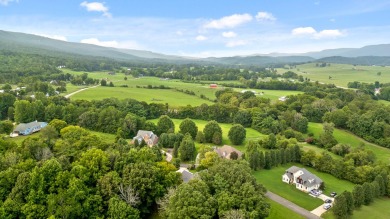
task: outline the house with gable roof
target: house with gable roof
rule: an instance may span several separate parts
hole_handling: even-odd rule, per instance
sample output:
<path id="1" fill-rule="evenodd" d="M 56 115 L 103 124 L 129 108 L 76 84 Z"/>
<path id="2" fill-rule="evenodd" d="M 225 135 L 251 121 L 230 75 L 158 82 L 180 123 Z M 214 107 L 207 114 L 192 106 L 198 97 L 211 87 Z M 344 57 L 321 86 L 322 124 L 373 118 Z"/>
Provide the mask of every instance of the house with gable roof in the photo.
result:
<path id="1" fill-rule="evenodd" d="M 309 192 L 314 189 L 319 189 L 321 185 L 323 182 L 320 178 L 310 172 L 304 168 L 300 168 L 295 166 L 293 166 L 288 169 L 287 169 L 285 173 L 282 177 L 282 181 L 289 184 L 295 184 L 296 188 L 303 191 L 308 192 Z"/>
<path id="2" fill-rule="evenodd" d="M 158 136 L 153 133 L 152 131 L 140 130 L 136 133 L 138 134 L 133 138 L 133 144 L 136 141 L 138 141 L 139 144 L 144 140 L 148 146 L 152 147 L 158 143 Z"/>

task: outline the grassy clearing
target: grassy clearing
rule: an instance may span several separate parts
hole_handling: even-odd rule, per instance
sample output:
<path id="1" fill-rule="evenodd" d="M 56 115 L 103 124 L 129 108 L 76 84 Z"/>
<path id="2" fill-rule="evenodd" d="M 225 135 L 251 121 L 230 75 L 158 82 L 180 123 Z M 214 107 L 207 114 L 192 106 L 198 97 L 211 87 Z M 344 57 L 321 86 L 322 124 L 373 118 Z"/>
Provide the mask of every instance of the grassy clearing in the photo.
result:
<path id="1" fill-rule="evenodd" d="M 311 81 L 317 81 L 325 83 L 334 84 L 338 86 L 347 87 L 348 82 L 356 81 L 370 83 L 374 83 L 375 81 L 379 81 L 382 83 L 390 82 L 390 67 L 372 66 L 356 66 L 345 64 L 335 64 L 331 63 L 330 67 L 316 67 L 316 63 L 308 63 L 306 64 L 298 65 L 293 69 L 277 69 L 279 73 L 283 73 L 288 71 L 292 71 L 298 74 L 311 79 Z M 376 75 L 379 72 L 381 72 L 381 76 Z M 328 79 L 330 75 L 331 79 Z"/>
<path id="2" fill-rule="evenodd" d="M 340 159 L 342 157 L 340 156 L 339 156 L 333 153 L 331 153 L 325 149 L 317 147 L 317 146 L 312 145 L 305 143 L 299 143 L 299 146 L 300 144 L 302 150 L 306 151 L 311 150 L 315 151 L 318 154 L 322 154 L 320 153 L 327 152 L 332 158 L 336 159 Z"/>
<path id="3" fill-rule="evenodd" d="M 246 138 L 243 144 L 235 146 L 234 147 L 239 150 L 243 152 L 245 152 L 245 146 L 248 141 L 254 139 L 260 139 L 266 136 L 267 135 L 262 134 L 255 130 L 251 128 L 246 128 Z M 220 126 L 222 130 L 222 134 L 223 140 L 222 144 L 232 145 L 233 146 L 228 138 L 228 133 L 230 129 L 230 128 L 234 125 L 230 124 L 219 123 Z M 194 120 L 193 118 L 192 122 L 193 121 L 197 124 L 199 132 L 200 131 L 202 131 L 207 123 L 208 123 L 208 121 L 200 120 Z M 172 119 L 175 125 L 175 129 L 177 133 L 179 131 L 180 123 L 184 120 L 180 119 Z M 159 119 L 152 119 L 154 120 L 149 120 L 157 124 L 158 120 Z"/>
<path id="4" fill-rule="evenodd" d="M 82 92 L 76 94 L 71 97 L 71 99 L 78 100 L 76 99 L 92 100 L 109 98 L 114 97 L 120 99 L 124 99 L 129 98 L 136 99 L 140 101 L 144 101 L 148 103 L 161 103 L 165 104 L 167 103 L 172 107 L 184 106 L 189 105 L 195 106 L 200 105 L 204 103 L 208 104 L 212 104 L 212 102 L 207 100 L 202 99 L 196 96 L 186 94 L 170 89 L 149 89 L 130 87 L 102 87 L 100 86 L 95 88 L 86 90 Z"/>
<path id="5" fill-rule="evenodd" d="M 383 100 L 379 100 L 377 101 L 385 105 L 390 105 L 390 101 Z"/>
<path id="6" fill-rule="evenodd" d="M 351 219 L 360 219 L 364 218 L 365 219 L 367 218 L 385 219 L 389 218 L 390 212 L 390 207 L 389 209 L 390 203 L 390 198 L 382 198 L 378 199 L 374 199 L 376 200 L 368 206 L 363 206 L 359 209 L 355 210 L 350 218 Z M 334 216 L 332 211 L 330 211 L 322 215 L 323 218 L 328 219 L 335 219 L 336 217 Z"/>
<path id="7" fill-rule="evenodd" d="M 357 147 L 362 144 L 364 144 L 366 149 L 373 151 L 377 158 L 377 160 L 382 161 L 388 163 L 390 162 L 390 149 L 382 147 L 378 145 L 370 143 L 356 136 L 351 133 L 344 130 L 336 129 L 334 129 L 334 136 L 339 143 L 349 144 L 352 147 Z M 319 137 L 319 135 L 322 131 L 323 127 L 323 125 L 319 123 L 309 123 L 309 125 L 308 132 L 309 132 L 313 133 L 315 137 Z"/>
<path id="8" fill-rule="evenodd" d="M 274 193 L 279 195 L 296 204 L 306 209 L 311 211 L 323 203 L 323 201 L 317 198 L 314 198 L 303 192 L 302 192 L 295 188 L 295 186 L 286 184 L 281 180 L 285 170 L 293 165 L 303 167 L 302 165 L 298 164 L 289 164 L 273 168 L 270 170 L 262 170 L 254 172 L 254 175 L 258 182 L 262 184 L 269 190 Z M 319 172 L 312 168 L 304 167 L 308 170 L 322 179 L 325 183 L 326 189 L 325 187 L 324 193 L 327 194 L 334 191 L 340 193 L 345 190 L 352 191 L 354 184 L 348 181 L 338 179 L 330 174 Z"/>
<path id="9" fill-rule="evenodd" d="M 269 216 L 266 218 L 271 219 L 279 219 L 288 217 L 290 219 L 302 219 L 306 218 L 297 213 L 274 201 L 269 199 L 267 201 L 269 202 L 271 207 Z"/>

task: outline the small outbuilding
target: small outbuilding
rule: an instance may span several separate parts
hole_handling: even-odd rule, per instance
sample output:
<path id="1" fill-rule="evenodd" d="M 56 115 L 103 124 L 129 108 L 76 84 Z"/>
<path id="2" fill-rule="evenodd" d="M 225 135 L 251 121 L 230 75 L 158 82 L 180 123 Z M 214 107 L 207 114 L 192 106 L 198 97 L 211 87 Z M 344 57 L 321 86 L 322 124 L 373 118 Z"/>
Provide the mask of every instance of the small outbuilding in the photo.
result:
<path id="1" fill-rule="evenodd" d="M 210 84 L 210 86 L 208 87 L 213 88 L 218 88 L 218 85 L 216 84 Z"/>

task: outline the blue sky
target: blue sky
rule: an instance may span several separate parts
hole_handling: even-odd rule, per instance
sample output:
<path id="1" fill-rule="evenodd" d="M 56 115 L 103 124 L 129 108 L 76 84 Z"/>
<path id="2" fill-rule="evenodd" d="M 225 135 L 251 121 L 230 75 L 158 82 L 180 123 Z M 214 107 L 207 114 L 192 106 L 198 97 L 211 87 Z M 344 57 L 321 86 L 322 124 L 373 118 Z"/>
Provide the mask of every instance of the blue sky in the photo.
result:
<path id="1" fill-rule="evenodd" d="M 283 0 L 126 0 L 85 1 L 81 0 L 0 0 L 0 29 L 10 31 L 29 33 L 72 42 L 80 42 L 122 48 L 146 50 L 168 54 L 203 57 L 212 56 L 224 56 L 262 54 L 277 52 L 286 53 L 297 53 L 335 48 L 358 47 L 375 44 L 390 43 L 390 1 L 375 0 Z"/>

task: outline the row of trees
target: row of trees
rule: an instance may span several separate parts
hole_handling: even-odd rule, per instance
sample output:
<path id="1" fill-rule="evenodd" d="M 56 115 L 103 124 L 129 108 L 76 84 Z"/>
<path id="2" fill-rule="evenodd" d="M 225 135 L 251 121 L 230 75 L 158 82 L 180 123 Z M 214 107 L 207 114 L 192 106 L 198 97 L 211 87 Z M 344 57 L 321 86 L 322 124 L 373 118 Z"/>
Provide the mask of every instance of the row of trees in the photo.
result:
<path id="1" fill-rule="evenodd" d="M 389 185 L 390 177 L 383 172 L 376 176 L 374 181 L 370 182 L 365 182 L 364 184 L 355 186 L 352 192 L 346 191 L 339 195 L 335 199 L 335 203 L 333 208 L 333 212 L 336 218 L 347 218 L 352 215 L 354 210 L 359 208 L 363 205 L 369 205 L 373 202 L 375 198 L 377 198 L 390 195 L 390 183 Z"/>

